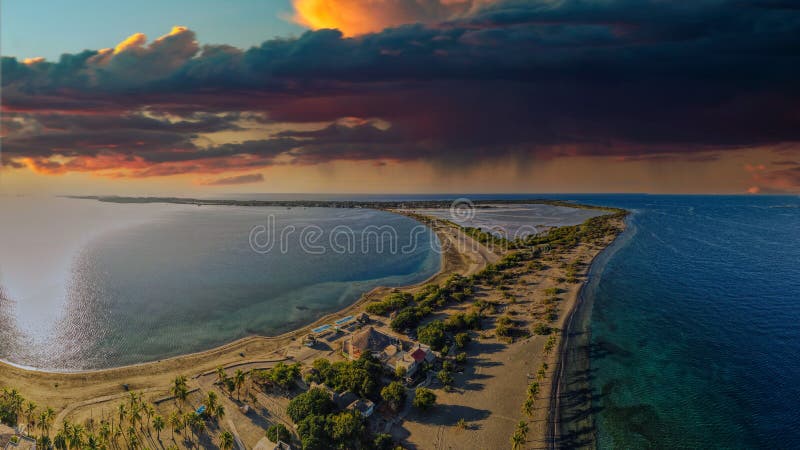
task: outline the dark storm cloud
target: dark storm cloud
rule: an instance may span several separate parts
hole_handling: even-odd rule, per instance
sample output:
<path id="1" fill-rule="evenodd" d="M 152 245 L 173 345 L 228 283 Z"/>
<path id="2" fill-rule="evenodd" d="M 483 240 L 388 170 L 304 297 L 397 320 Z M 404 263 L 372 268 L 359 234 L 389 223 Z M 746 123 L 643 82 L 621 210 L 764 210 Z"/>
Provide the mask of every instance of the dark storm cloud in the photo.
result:
<path id="1" fill-rule="evenodd" d="M 337 30 L 315 30 L 293 39 L 274 39 L 244 51 L 228 46 L 198 46 L 192 31 L 180 29 L 148 45 L 135 38 L 119 51 L 89 51 L 61 57 L 60 61 L 26 64 L 8 57 L 2 59 L 4 108 L 38 123 L 42 131 L 30 134 L 8 127 L 6 164 L 24 155 L 96 155 L 100 148 L 158 163 L 214 158 L 221 159 L 248 155 L 264 165 L 283 153 L 293 163 L 313 164 L 333 160 L 425 160 L 473 162 L 511 155 L 547 157 L 570 155 L 613 155 L 633 160 L 670 154 L 701 161 L 730 149 L 772 145 L 795 147 L 800 138 L 800 10 L 793 3 L 773 1 L 527 1 L 493 2 L 468 17 L 436 25 L 407 25 L 347 39 Z M 268 139 L 199 149 L 192 142 L 195 135 L 235 128 L 242 113 L 258 113 L 263 120 L 279 122 L 334 122 L 346 117 L 381 118 L 390 126 L 335 124 L 317 131 L 283 131 Z M 145 108 L 153 114 L 170 113 L 182 119 L 168 123 L 139 114 Z M 184 164 L 187 172 L 210 166 Z"/>

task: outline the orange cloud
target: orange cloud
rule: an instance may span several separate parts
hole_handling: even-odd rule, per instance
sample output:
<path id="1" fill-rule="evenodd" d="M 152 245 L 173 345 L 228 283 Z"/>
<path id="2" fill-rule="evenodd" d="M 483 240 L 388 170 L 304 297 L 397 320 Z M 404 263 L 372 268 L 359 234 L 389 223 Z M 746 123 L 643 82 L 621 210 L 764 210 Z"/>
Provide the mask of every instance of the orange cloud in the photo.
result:
<path id="1" fill-rule="evenodd" d="M 124 40 L 117 45 L 114 49 L 114 54 L 118 54 L 122 52 L 131 48 L 136 48 L 140 47 L 146 43 L 147 39 L 145 33 L 135 33 Z"/>
<path id="2" fill-rule="evenodd" d="M 23 63 L 27 65 L 32 65 L 41 62 L 45 61 L 45 57 L 36 57 L 34 58 L 27 58 L 23 60 Z"/>
<path id="3" fill-rule="evenodd" d="M 292 0 L 296 12 L 295 21 L 312 29 L 329 28 L 339 29 L 347 36 L 357 35 L 379 31 L 389 27 L 412 23 L 434 23 L 449 20 L 466 14 L 483 4 L 490 3 L 496 0 L 319 0 Z"/>

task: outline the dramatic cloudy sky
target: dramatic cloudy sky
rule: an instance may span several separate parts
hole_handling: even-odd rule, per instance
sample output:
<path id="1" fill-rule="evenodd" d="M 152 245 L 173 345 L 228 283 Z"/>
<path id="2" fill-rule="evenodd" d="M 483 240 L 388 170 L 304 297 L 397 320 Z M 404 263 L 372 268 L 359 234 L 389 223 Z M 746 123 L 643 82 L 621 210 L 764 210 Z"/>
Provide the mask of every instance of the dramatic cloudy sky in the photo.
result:
<path id="1" fill-rule="evenodd" d="M 538 192 L 597 191 L 636 192 L 798 192 L 800 181 L 800 6 L 791 0 L 524 0 L 285 0 L 137 2 L 54 0 L 46 2 L 2 2 L 2 162 L 0 186 L 6 192 L 42 191 L 72 193 L 379 192 Z"/>

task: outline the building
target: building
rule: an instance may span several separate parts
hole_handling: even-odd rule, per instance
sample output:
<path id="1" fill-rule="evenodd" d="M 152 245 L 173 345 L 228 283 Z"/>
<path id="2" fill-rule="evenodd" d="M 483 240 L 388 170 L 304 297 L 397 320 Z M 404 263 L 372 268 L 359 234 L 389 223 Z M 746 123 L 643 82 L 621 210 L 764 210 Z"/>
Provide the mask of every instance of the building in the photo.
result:
<path id="1" fill-rule="evenodd" d="M 361 331 L 355 333 L 346 340 L 343 345 L 343 351 L 346 356 L 353 360 L 360 358 L 364 354 L 369 352 L 380 359 L 381 355 L 386 347 L 395 343 L 399 340 L 389 336 L 376 330 L 371 326 Z"/>
<path id="2" fill-rule="evenodd" d="M 419 343 L 407 351 L 401 351 L 386 361 L 387 365 L 394 370 L 400 368 L 404 369 L 406 377 L 413 377 L 417 371 L 421 368 L 424 363 L 435 363 L 436 357 L 431 348 Z"/>
<path id="3" fill-rule="evenodd" d="M 374 403 L 367 399 L 359 399 L 352 403 L 346 408 L 349 410 L 354 410 L 359 412 L 363 417 L 368 418 L 373 414 L 374 410 Z"/>

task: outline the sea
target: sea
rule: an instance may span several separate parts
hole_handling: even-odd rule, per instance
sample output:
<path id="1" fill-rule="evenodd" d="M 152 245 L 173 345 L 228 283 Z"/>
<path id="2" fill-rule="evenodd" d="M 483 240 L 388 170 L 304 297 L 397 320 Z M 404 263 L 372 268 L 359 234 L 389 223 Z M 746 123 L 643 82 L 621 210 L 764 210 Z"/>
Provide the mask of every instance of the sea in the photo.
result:
<path id="1" fill-rule="evenodd" d="M 600 448 L 721 448 L 800 448 L 800 221 L 800 198 L 796 196 L 732 196 L 574 195 L 568 198 L 587 203 L 620 207 L 631 211 L 624 234 L 595 261 L 570 341 L 587 357 L 567 370 L 565 401 L 569 407 L 561 411 L 564 446 L 593 446 Z M 590 405 L 570 405 L 570 398 L 579 398 Z"/>

